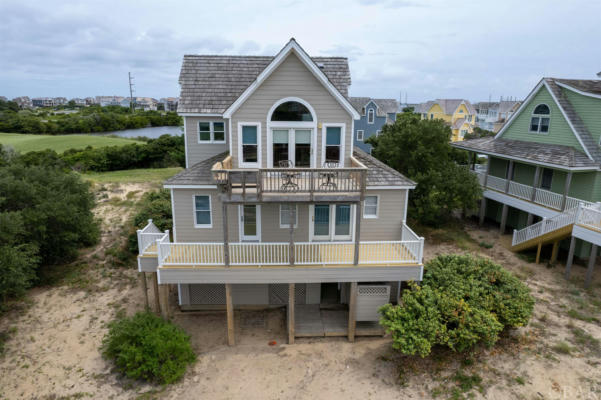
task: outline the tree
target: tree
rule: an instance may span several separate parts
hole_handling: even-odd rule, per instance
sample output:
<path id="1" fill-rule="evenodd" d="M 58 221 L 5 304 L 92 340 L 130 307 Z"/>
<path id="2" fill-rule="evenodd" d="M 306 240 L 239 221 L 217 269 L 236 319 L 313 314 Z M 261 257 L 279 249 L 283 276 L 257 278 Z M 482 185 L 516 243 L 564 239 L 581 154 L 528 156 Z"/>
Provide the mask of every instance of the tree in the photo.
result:
<path id="1" fill-rule="evenodd" d="M 445 346 L 457 352 L 466 351 L 481 343 L 491 346 L 499 339 L 499 335 L 504 329 L 525 326 L 533 313 L 534 301 L 527 286 L 507 270 L 487 259 L 475 258 L 470 255 L 441 255 L 426 264 L 421 286 L 415 285 L 404 291 L 400 305 L 385 305 L 380 310 L 382 317 L 380 322 L 392 335 L 394 348 L 407 355 L 427 356 L 435 345 Z"/>
<path id="2" fill-rule="evenodd" d="M 416 182 L 418 186 L 410 194 L 411 215 L 424 224 L 435 225 L 444 222 L 451 214 L 453 210 L 474 208 L 482 193 L 478 180 L 464 167 L 457 164 L 465 159 L 465 152 L 453 149 L 450 145 L 451 129 L 441 120 L 422 120 L 420 116 L 411 112 L 405 112 L 398 115 L 394 124 L 384 126 L 381 135 L 370 137 L 366 142 L 373 146 L 372 155 L 379 159 Z"/>
<path id="3" fill-rule="evenodd" d="M 496 134 L 492 131 L 486 130 L 479 127 L 474 127 L 472 133 L 469 133 L 465 134 L 464 139 L 465 140 L 473 139 L 478 138 L 491 137 L 495 135 Z"/>

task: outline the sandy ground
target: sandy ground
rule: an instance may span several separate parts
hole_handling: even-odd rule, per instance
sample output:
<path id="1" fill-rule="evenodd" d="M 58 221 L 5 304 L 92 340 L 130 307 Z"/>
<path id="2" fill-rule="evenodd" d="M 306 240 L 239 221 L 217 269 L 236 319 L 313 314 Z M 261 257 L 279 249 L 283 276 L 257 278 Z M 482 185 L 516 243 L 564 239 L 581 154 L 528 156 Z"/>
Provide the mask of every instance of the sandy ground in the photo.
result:
<path id="1" fill-rule="evenodd" d="M 130 314 L 143 308 L 143 298 L 139 279 L 133 265 L 129 269 L 112 267 L 107 249 L 123 237 L 122 228 L 131 211 L 130 204 L 148 189 L 149 185 L 113 185 L 98 193 L 101 202 L 95 213 L 104 220 L 101 245 L 83 252 L 82 259 L 88 266 L 80 272 L 81 276 L 57 286 L 32 290 L 23 306 L 2 316 L 0 320 L 0 331 L 12 332 L 0 361 L 0 398 L 15 399 L 95 398 L 238 399 L 352 399 L 449 398 L 458 387 L 457 373 L 479 377 L 483 380 L 465 393 L 477 398 L 498 399 L 601 399 L 601 351 L 593 339 L 601 339 L 601 300 L 601 272 L 597 271 L 593 288 L 587 291 L 582 288 L 584 269 L 575 265 L 571 282 L 562 279 L 563 264 L 554 268 L 529 263 L 506 249 L 507 236 L 499 238 L 493 227 L 480 228 L 469 223 L 468 232 L 475 242 L 459 249 L 455 244 L 426 241 L 426 259 L 448 252 L 475 252 L 494 259 L 519 275 L 531 288 L 537 302 L 531 324 L 505 337 L 492 349 L 482 349 L 465 356 L 446 354 L 424 359 L 402 357 L 392 350 L 390 338 L 360 338 L 352 345 L 343 338 L 297 339 L 296 345 L 287 345 L 283 310 L 236 312 L 237 346 L 229 348 L 225 342 L 225 315 L 219 312 L 180 313 L 174 308 L 174 320 L 190 334 L 198 359 L 179 383 L 166 387 L 157 387 L 123 379 L 114 373 L 98 351 L 107 324 L 121 308 Z M 594 338 L 578 342 L 574 333 L 579 327 Z M 495 244 L 489 249 L 478 246 L 480 242 Z M 568 348 L 567 352 L 555 348 L 561 342 Z"/>

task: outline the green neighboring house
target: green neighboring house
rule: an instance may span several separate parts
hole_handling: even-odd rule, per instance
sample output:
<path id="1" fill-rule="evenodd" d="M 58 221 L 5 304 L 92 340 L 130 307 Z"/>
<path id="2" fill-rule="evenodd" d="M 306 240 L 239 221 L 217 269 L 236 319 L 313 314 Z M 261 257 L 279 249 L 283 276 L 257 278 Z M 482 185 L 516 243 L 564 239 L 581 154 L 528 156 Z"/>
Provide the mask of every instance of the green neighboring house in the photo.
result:
<path id="1" fill-rule="evenodd" d="M 502 234 L 509 227 L 514 228 L 512 246 L 515 251 L 537 246 L 539 260 L 541 247 L 546 244 L 553 244 L 552 261 L 556 260 L 562 240 L 572 238 L 563 244 L 569 247 L 568 266 L 566 272 L 568 276 L 573 256 L 589 257 L 589 269 L 587 277 L 589 281 L 601 240 L 601 80 L 583 80 L 543 78 L 532 91 L 521 106 L 496 136 L 452 143 L 454 147 L 468 151 L 474 154 L 486 154 L 489 161 L 484 169 L 473 168 L 485 190 L 480 209 L 480 222 L 486 218 L 500 222 Z"/>

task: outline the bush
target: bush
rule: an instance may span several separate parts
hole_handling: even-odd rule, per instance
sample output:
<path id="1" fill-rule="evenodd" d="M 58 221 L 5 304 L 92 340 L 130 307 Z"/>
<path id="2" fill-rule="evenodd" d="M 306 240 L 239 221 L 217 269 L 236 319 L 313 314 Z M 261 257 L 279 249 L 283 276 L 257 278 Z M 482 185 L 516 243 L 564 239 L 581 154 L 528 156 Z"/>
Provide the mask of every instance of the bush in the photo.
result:
<path id="1" fill-rule="evenodd" d="M 414 285 L 403 293 L 401 306 L 385 305 L 380 310 L 382 316 L 381 323 L 393 336 L 393 347 L 408 355 L 418 354 L 423 357 L 427 356 L 435 345 L 447 346 L 455 351 L 463 352 L 480 343 L 493 346 L 502 330 L 526 325 L 532 315 L 534 300 L 527 287 L 507 270 L 489 260 L 468 255 L 441 255 L 426 264 L 421 286 Z"/>
<path id="2" fill-rule="evenodd" d="M 162 231 L 169 229 L 172 225 L 172 212 L 170 192 L 162 188 L 161 190 L 145 193 L 139 203 L 139 209 L 133 218 L 132 225 L 128 238 L 128 248 L 133 253 L 138 253 L 138 246 L 136 230 L 141 229 L 147 224 L 148 219 L 153 219 L 153 223 Z"/>
<path id="3" fill-rule="evenodd" d="M 141 379 L 161 384 L 170 384 L 180 379 L 186 371 L 187 365 L 193 363 L 196 357 L 191 347 L 188 335 L 180 328 L 160 318 L 149 312 L 140 312 L 131 317 L 119 318 L 109 324 L 109 331 L 103 341 L 103 355 L 114 362 L 117 369 L 128 377 L 134 379 Z"/>

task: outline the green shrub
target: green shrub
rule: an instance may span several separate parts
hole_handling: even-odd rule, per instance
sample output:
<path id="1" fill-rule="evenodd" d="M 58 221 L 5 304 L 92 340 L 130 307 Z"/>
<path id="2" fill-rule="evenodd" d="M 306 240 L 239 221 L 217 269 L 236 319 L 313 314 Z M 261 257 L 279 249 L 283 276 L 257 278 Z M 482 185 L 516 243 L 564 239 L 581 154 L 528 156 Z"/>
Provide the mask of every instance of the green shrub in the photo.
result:
<path id="1" fill-rule="evenodd" d="M 460 352 L 468 350 L 478 343 L 483 343 L 490 346 L 496 342 L 502 329 L 526 325 L 533 311 L 534 299 L 525 285 L 508 271 L 489 260 L 466 255 L 441 255 L 426 264 L 421 286 L 414 285 L 402 294 L 402 304 L 397 306 L 389 305 L 383 306 L 380 311 L 382 315 L 381 323 L 393 336 L 393 347 L 408 355 L 418 354 L 423 357 L 427 356 L 434 345 L 443 345 Z"/>
<path id="2" fill-rule="evenodd" d="M 149 312 L 139 312 L 132 317 L 122 317 L 117 319 L 109 324 L 109 331 L 103 341 L 103 355 L 114 362 L 118 371 L 133 379 L 140 379 L 161 384 L 170 384 L 180 379 L 186 371 L 187 365 L 193 363 L 196 357 L 191 347 L 189 337 L 183 330 L 175 325 L 160 318 Z"/>

